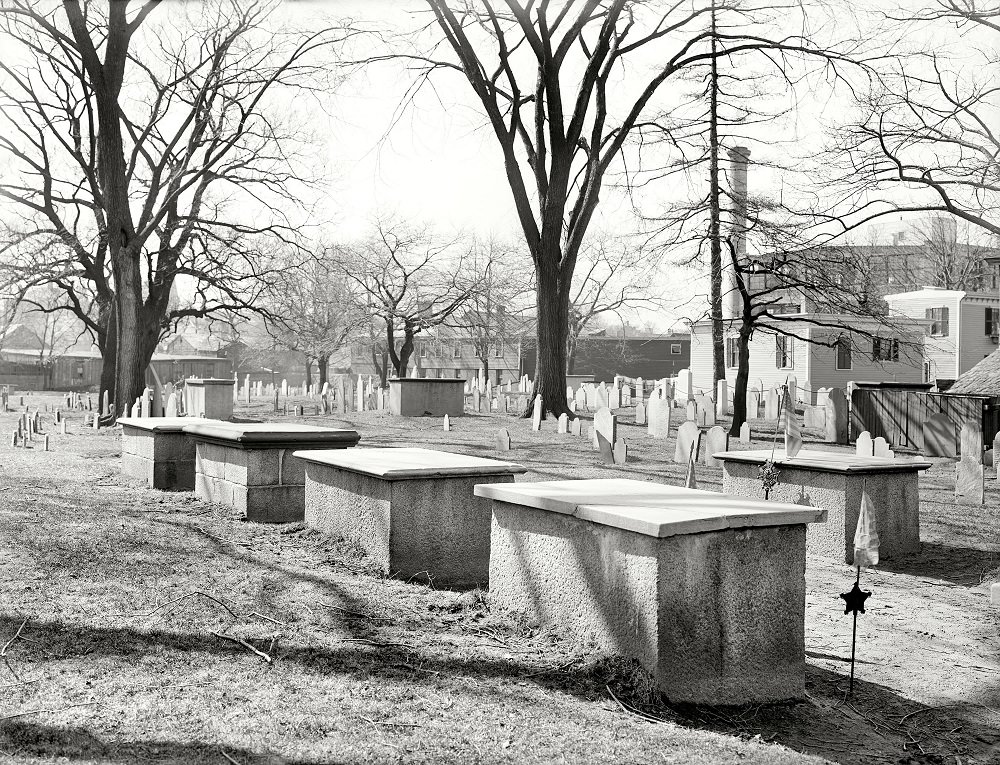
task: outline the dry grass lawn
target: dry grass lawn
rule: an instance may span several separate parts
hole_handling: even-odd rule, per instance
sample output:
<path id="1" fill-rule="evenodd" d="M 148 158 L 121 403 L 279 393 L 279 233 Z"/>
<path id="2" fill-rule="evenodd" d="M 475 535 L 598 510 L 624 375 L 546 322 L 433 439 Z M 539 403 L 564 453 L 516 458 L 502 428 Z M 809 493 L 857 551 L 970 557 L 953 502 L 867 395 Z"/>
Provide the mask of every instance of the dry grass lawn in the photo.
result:
<path id="1" fill-rule="evenodd" d="M 988 583 L 1000 577 L 1000 490 L 990 469 L 987 508 L 969 509 L 952 504 L 952 469 L 944 462 L 922 478 L 923 553 L 865 576 L 874 595 L 860 620 L 857 692 L 846 699 L 851 624 L 836 596 L 850 587 L 851 569 L 830 560 L 809 558 L 806 629 L 808 701 L 738 709 L 682 708 L 652 702 L 643 692 L 642 677 L 627 663 L 606 660 L 558 634 L 541 631 L 490 611 L 487 593 L 451 592 L 382 577 L 357 550 L 298 525 L 268 526 L 246 523 L 227 508 L 205 504 L 189 494 L 151 491 L 121 477 L 117 431 L 84 431 L 77 413 L 64 437 L 44 414 L 54 451 L 11 449 L 9 436 L 17 415 L 2 414 L 0 423 L 0 592 L 0 763 L 376 763 L 389 762 L 758 763 L 984 763 L 1000 762 L 1000 612 L 988 605 Z M 447 434 L 436 419 L 396 419 L 377 412 L 301 420 L 357 428 L 365 445 L 418 445 L 490 456 L 496 430 L 508 426 L 515 448 L 507 457 L 531 468 L 524 480 L 623 475 L 680 484 L 684 468 L 671 464 L 674 440 L 656 441 L 621 418 L 632 461 L 621 469 L 603 466 L 587 441 L 555 434 L 553 424 L 533 435 L 525 421 L 495 414 L 456 419 Z M 700 468 L 699 485 L 719 489 L 720 471 Z M 263 401 L 239 412 L 246 417 L 275 418 Z M 32 396 L 32 409 L 57 399 Z"/>

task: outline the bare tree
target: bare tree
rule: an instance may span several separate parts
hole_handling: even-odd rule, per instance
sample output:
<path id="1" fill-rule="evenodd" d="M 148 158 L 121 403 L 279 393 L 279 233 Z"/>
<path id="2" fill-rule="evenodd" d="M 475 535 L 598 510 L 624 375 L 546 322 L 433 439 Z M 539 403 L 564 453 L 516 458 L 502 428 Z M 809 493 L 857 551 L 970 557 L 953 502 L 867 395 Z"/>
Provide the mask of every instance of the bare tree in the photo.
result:
<path id="1" fill-rule="evenodd" d="M 860 117 L 844 128 L 835 149 L 850 158 L 843 181 L 856 196 L 870 201 L 863 209 L 868 219 L 900 210 L 945 212 L 995 235 L 1000 234 L 1000 133 L 996 129 L 996 106 L 1000 90 L 995 75 L 1000 47 L 1000 4 L 995 0 L 930 0 L 921 11 L 900 11 L 887 16 L 892 24 L 908 26 L 909 34 L 921 40 L 944 40 L 943 44 L 899 58 L 892 57 L 896 67 L 884 70 L 870 91 L 857 99 Z M 887 192 L 901 187 L 922 193 L 894 205 L 883 200 Z"/>
<path id="2" fill-rule="evenodd" d="M 654 310 L 662 307 L 666 301 L 657 278 L 658 260 L 641 247 L 624 238 L 617 239 L 607 235 L 601 235 L 583 246 L 574 278 L 566 336 L 567 374 L 573 374 L 577 351 L 582 335 L 599 323 L 617 319 L 620 324 L 626 324 L 627 314 L 638 309 Z"/>
<path id="3" fill-rule="evenodd" d="M 507 179 L 525 240 L 534 264 L 537 287 L 537 365 L 533 390 L 552 414 L 568 412 L 565 393 L 566 341 L 573 276 L 581 247 L 598 204 L 605 177 L 635 131 L 644 124 L 656 96 L 666 83 L 698 63 L 752 49 L 802 52 L 815 47 L 800 36 L 782 34 L 769 38 L 777 27 L 746 29 L 718 38 L 724 42 L 713 50 L 704 22 L 715 4 L 664 4 L 631 0 L 584 0 L 556 5 L 506 0 L 504 9 L 455 0 L 426 0 L 456 60 L 446 60 L 425 54 L 408 57 L 425 66 L 424 75 L 443 68 L 461 71 L 480 102 L 502 152 Z M 635 65 L 621 80 L 619 72 L 635 60 L 637 52 L 656 49 L 655 65 Z"/>
<path id="4" fill-rule="evenodd" d="M 467 280 L 478 285 L 469 295 L 463 307 L 444 323 L 448 326 L 461 332 L 470 338 L 473 351 L 480 362 L 483 376 L 488 378 L 492 356 L 497 350 L 512 345 L 529 329 L 530 323 L 526 317 L 527 299 L 532 297 L 532 281 L 520 264 L 526 260 L 524 253 L 512 245 L 492 237 L 487 240 L 475 242 L 465 264 L 468 274 Z"/>
<path id="5" fill-rule="evenodd" d="M 271 289 L 269 297 L 269 330 L 277 344 L 290 350 L 301 352 L 306 357 L 307 369 L 314 360 L 318 370 L 318 383 L 321 387 L 327 381 L 328 367 L 331 355 L 349 343 L 362 326 L 365 317 L 363 309 L 351 288 L 352 283 L 344 279 L 342 268 L 334 259 L 337 255 L 333 249 L 327 249 L 316 258 L 302 265 L 293 264 L 283 272 Z"/>
<path id="6" fill-rule="evenodd" d="M 909 321 L 890 316 L 868 254 L 864 248 L 831 246 L 829 240 L 818 241 L 812 231 L 813 222 L 766 198 L 746 199 L 747 225 L 726 240 L 733 279 L 731 289 L 738 299 L 739 312 L 731 326 L 736 332 L 738 363 L 734 394 L 734 412 L 730 434 L 736 436 L 746 419 L 746 393 L 749 381 L 750 341 L 756 332 L 834 348 L 854 335 L 877 341 L 888 335 L 897 335 Z M 897 356 L 901 346 L 905 355 L 920 355 L 921 349 L 894 338 L 891 342 Z M 743 248 L 736 243 L 740 235 L 756 240 L 756 247 Z M 803 327 L 829 329 L 822 340 L 815 334 L 801 331 Z"/>
<path id="7" fill-rule="evenodd" d="M 24 279 L 47 279 L 65 292 L 65 307 L 90 326 L 106 360 L 101 389 L 112 389 L 118 413 L 143 389 L 145 368 L 162 333 L 173 320 L 225 310 L 245 310 L 255 302 L 268 269 L 261 240 L 293 242 L 297 222 L 274 210 L 296 210 L 304 164 L 296 154 L 306 144 L 286 103 L 282 113 L 274 109 L 273 94 L 327 89 L 315 55 L 351 36 L 350 30 L 326 28 L 304 34 L 282 28 L 273 17 L 274 3 L 167 5 L 160 26 L 149 27 L 160 0 L 122 0 L 106 6 L 68 0 L 56 8 L 30 0 L 11 0 L 0 9 L 5 41 L 21 45 L 31 65 L 14 64 L 18 58 L 0 60 L 6 126 L 0 133 L 0 148 L 17 164 L 17 173 L 0 185 L 0 194 L 19 208 L 23 218 L 18 245 L 46 258 L 26 262 Z M 189 279 L 196 297 L 175 311 L 167 311 L 174 282 Z"/>
<path id="8" fill-rule="evenodd" d="M 479 286 L 482 276 L 470 274 L 466 264 L 468 255 L 459 241 L 438 239 L 426 229 L 413 229 L 398 223 L 379 220 L 375 226 L 375 234 L 357 246 L 343 247 L 339 261 L 344 277 L 356 286 L 359 301 L 363 304 L 369 322 L 383 326 L 386 351 L 396 376 L 405 376 L 414 348 L 415 337 L 422 332 L 444 324 L 466 305 Z"/>

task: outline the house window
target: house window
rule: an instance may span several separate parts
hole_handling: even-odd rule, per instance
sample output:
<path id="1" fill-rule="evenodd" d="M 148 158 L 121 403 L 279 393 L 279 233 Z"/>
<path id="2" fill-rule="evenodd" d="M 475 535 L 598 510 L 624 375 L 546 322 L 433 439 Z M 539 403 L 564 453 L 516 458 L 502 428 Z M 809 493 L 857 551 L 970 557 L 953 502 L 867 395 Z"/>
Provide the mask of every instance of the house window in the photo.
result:
<path id="1" fill-rule="evenodd" d="M 932 321 L 929 331 L 932 336 L 949 336 L 949 309 L 945 307 L 934 308 L 926 309 L 926 318 Z"/>
<path id="2" fill-rule="evenodd" d="M 493 347 L 493 354 L 495 358 L 502 358 L 504 354 L 503 344 L 499 343 Z"/>
<path id="3" fill-rule="evenodd" d="M 421 344 L 419 354 L 419 358 L 427 358 L 428 354 L 428 348 L 426 344 Z"/>
<path id="4" fill-rule="evenodd" d="M 898 339 L 888 338 L 879 338 L 877 337 L 872 339 L 872 357 L 874 361 L 880 361 L 899 362 L 899 343 Z"/>
<path id="5" fill-rule="evenodd" d="M 923 382 L 927 383 L 932 382 L 931 375 L 931 361 L 925 361 L 923 365 Z"/>
<path id="6" fill-rule="evenodd" d="M 987 307 L 985 310 L 985 334 L 992 337 L 1000 335 L 1000 309 Z"/>
<path id="7" fill-rule="evenodd" d="M 793 368 L 793 338 L 786 336 L 780 335 L 776 337 L 776 367 L 779 369 L 789 369 Z"/>
<path id="8" fill-rule="evenodd" d="M 784 303 L 782 304 L 777 304 L 770 309 L 770 313 L 776 315 L 798 314 L 801 310 L 799 305 L 795 303 Z"/>
<path id="9" fill-rule="evenodd" d="M 846 338 L 841 338 L 837 341 L 836 348 L 837 357 L 836 360 L 836 369 L 841 370 L 850 370 L 853 368 L 852 361 L 852 345 L 850 339 Z"/>
<path id="10" fill-rule="evenodd" d="M 739 362 L 739 342 L 737 337 L 730 337 L 726 339 L 726 362 L 727 368 L 738 368 Z"/>
<path id="11" fill-rule="evenodd" d="M 681 348 L 682 348 L 681 344 L 670 344 L 670 355 L 681 355 Z"/>
<path id="12" fill-rule="evenodd" d="M 462 354 L 462 349 L 461 345 L 455 345 L 453 348 L 453 358 L 461 358 Z"/>

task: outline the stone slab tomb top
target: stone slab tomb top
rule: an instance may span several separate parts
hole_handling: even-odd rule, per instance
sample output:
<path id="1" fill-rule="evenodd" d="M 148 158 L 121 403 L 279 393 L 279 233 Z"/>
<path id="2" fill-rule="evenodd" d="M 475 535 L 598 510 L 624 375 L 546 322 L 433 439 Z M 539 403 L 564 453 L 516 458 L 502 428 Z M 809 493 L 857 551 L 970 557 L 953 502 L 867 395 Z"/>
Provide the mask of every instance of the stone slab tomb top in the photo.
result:
<path id="1" fill-rule="evenodd" d="M 324 428 L 299 424 L 204 422 L 185 426 L 183 430 L 199 441 L 246 449 L 279 449 L 316 447 L 321 448 L 345 448 L 354 446 L 361 438 L 355 430 Z"/>
<path id="2" fill-rule="evenodd" d="M 389 448 L 369 448 L 338 451 L 295 451 L 294 456 L 311 463 L 329 466 L 344 470 L 378 477 L 388 481 L 399 480 L 425 479 L 449 476 L 473 476 L 504 475 L 526 473 L 526 468 L 519 464 L 502 461 L 422 448 Z"/>
<path id="3" fill-rule="evenodd" d="M 826 521 L 826 511 L 811 507 L 743 498 L 713 492 L 627 479 L 587 479 L 581 480 L 488 484 L 475 486 L 476 496 L 573 516 L 579 519 L 659 538 L 716 531 L 723 529 L 801 524 Z"/>
<path id="4" fill-rule="evenodd" d="M 185 384 L 196 385 L 227 385 L 231 386 L 235 384 L 235 379 L 231 378 L 189 378 L 183 381 Z"/>
<path id="5" fill-rule="evenodd" d="M 874 473 L 911 472 L 915 470 L 925 470 L 932 467 L 933 463 L 918 458 L 898 457 L 882 457 L 864 456 L 846 452 L 830 452 L 814 450 L 802 450 L 792 459 L 787 458 L 783 449 L 775 451 L 773 455 L 774 462 L 778 465 L 820 472 L 845 473 L 857 474 Z M 728 461 L 756 464 L 762 464 L 773 456 L 771 450 L 749 450 L 724 452 L 713 454 L 714 458 L 723 462 Z"/>
<path id="6" fill-rule="evenodd" d="M 118 418 L 117 423 L 124 426 L 152 432 L 181 432 L 187 426 L 195 424 L 214 423 L 220 423 L 224 421 L 207 418 L 187 417 L 144 417 L 130 418 Z"/>

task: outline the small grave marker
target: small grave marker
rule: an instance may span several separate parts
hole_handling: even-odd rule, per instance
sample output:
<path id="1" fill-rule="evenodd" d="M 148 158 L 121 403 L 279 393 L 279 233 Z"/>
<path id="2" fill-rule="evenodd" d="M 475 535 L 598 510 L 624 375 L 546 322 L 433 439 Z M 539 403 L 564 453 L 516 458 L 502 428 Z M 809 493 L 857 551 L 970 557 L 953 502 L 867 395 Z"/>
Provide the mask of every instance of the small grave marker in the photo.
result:
<path id="1" fill-rule="evenodd" d="M 956 502 L 961 505 L 980 506 L 984 505 L 984 467 L 979 461 L 972 457 L 962 457 L 956 465 L 956 487 L 955 492 Z"/>
<path id="2" fill-rule="evenodd" d="M 697 443 L 700 437 L 700 431 L 695 423 L 691 421 L 686 421 L 680 425 L 677 431 L 674 462 L 680 464 L 686 464 L 691 457 L 693 447 L 696 460 L 697 457 Z"/>
<path id="3" fill-rule="evenodd" d="M 616 442 L 613 451 L 614 464 L 619 465 L 623 465 L 627 463 L 628 448 L 627 443 L 623 437 Z"/>
<path id="4" fill-rule="evenodd" d="M 504 428 L 499 431 L 495 439 L 495 443 L 497 451 L 508 452 L 511 448 L 511 439 L 508 430 Z"/>
<path id="5" fill-rule="evenodd" d="M 856 440 L 856 456 L 870 457 L 874 456 L 874 444 L 870 434 L 868 431 L 863 431 L 858 436 Z"/>
<path id="6" fill-rule="evenodd" d="M 536 395 L 533 406 L 532 425 L 532 430 L 536 432 L 540 431 L 542 416 L 542 400 L 540 395 Z"/>
<path id="7" fill-rule="evenodd" d="M 720 426 L 712 426 L 705 435 L 706 445 L 703 458 L 704 464 L 708 467 L 722 467 L 722 463 L 712 456 L 716 453 L 728 451 L 729 439 L 728 434 L 724 428 Z"/>
<path id="8" fill-rule="evenodd" d="M 557 432 L 560 434 L 568 434 L 568 415 L 565 413 L 561 413 L 558 419 L 558 427 Z"/>
<path id="9" fill-rule="evenodd" d="M 448 433 L 451 429 L 450 424 L 450 419 L 448 414 L 443 415 L 443 430 Z"/>

